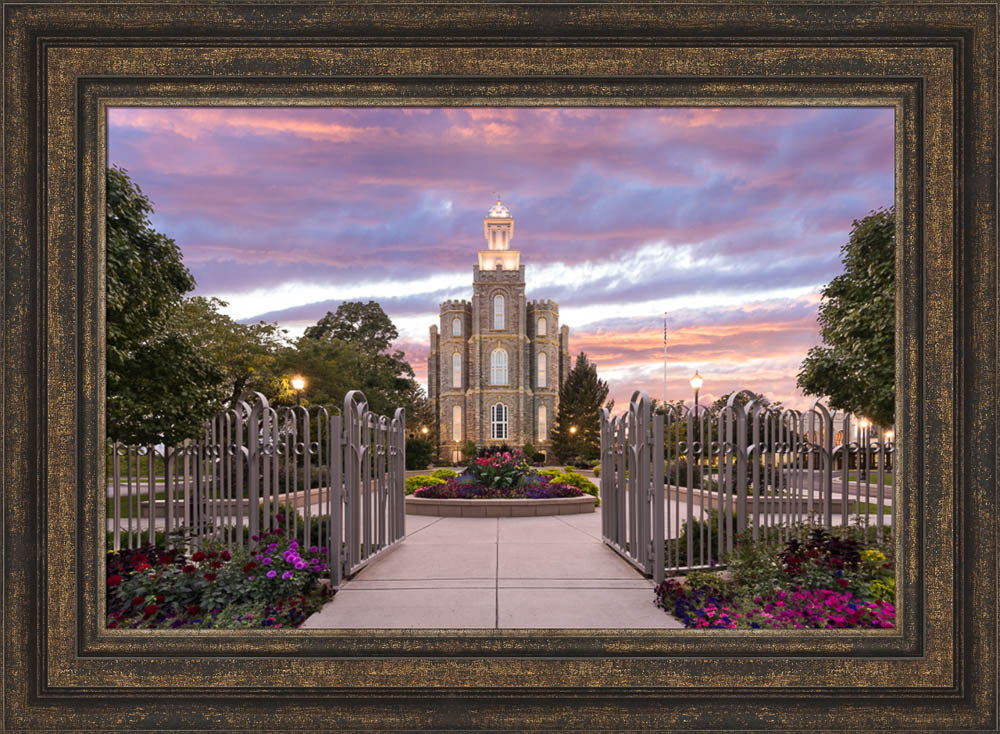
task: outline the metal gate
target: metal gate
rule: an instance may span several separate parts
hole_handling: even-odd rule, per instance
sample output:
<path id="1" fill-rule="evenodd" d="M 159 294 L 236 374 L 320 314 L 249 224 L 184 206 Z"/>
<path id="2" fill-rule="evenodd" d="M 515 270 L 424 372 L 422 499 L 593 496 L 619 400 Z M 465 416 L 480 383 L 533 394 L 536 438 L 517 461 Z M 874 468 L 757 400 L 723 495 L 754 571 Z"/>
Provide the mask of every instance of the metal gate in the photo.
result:
<path id="1" fill-rule="evenodd" d="M 629 409 L 616 418 L 612 418 L 606 408 L 601 408 L 601 460 L 600 487 L 602 514 L 602 534 L 604 542 L 644 573 L 660 579 L 663 575 L 664 547 L 662 540 L 664 533 L 664 464 L 660 448 L 663 444 L 663 415 L 652 415 L 649 396 L 638 391 L 632 395 Z"/>
<path id="2" fill-rule="evenodd" d="M 834 415 L 817 400 L 805 412 L 776 407 L 748 392 L 733 393 L 721 409 L 691 409 L 679 403 L 654 412 L 648 395 L 636 391 L 627 410 L 616 418 L 601 410 L 601 466 L 602 534 L 605 543 L 658 583 L 667 573 L 717 566 L 731 553 L 741 533 L 782 543 L 790 537 L 792 526 L 802 522 L 830 528 L 855 522 L 874 531 L 873 542 L 889 541 L 896 487 L 892 477 L 895 449 L 894 433 L 848 414 Z"/>
<path id="3" fill-rule="evenodd" d="M 263 394 L 252 393 L 207 421 L 202 437 L 176 446 L 132 446 L 110 443 L 107 475 L 109 512 L 102 512 L 109 534 L 109 548 L 115 550 L 164 540 L 164 534 L 175 534 L 192 547 L 207 539 L 232 549 L 243 548 L 279 523 L 305 546 L 325 547 L 332 585 L 336 586 L 404 537 L 405 413 L 400 407 L 391 418 L 372 413 L 362 392 L 353 390 L 345 397 L 343 413 L 322 407 L 271 407 Z"/>

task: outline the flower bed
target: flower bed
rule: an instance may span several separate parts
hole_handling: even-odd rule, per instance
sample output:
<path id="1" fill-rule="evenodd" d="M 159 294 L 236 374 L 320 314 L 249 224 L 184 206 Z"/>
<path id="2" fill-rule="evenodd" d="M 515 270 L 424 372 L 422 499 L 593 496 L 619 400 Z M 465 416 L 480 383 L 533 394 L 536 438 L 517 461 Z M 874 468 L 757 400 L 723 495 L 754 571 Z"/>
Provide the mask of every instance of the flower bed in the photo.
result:
<path id="1" fill-rule="evenodd" d="M 319 580 L 328 574 L 325 561 L 326 549 L 315 546 L 301 548 L 297 540 L 287 538 L 282 527 L 278 526 L 259 537 L 253 535 L 251 548 L 233 552 L 206 548 L 188 556 L 179 550 L 148 546 L 140 549 L 109 553 L 107 559 L 107 622 L 109 628 L 214 628 L 229 629 L 251 627 L 281 628 L 298 626 L 333 594 Z M 276 518 L 280 524 L 284 518 L 279 514 Z"/>
<path id="2" fill-rule="evenodd" d="M 405 500 L 408 514 L 463 517 L 500 517 L 569 514 L 593 511 L 597 499 L 560 478 L 533 471 L 520 450 L 500 449 L 486 452 L 471 463 L 464 474 L 445 478 L 421 477 L 420 481 L 426 481 L 426 486 L 417 489 Z M 411 476 L 407 481 L 417 479 Z"/>
<path id="3" fill-rule="evenodd" d="M 861 528 L 843 528 L 831 533 L 822 528 L 799 526 L 792 530 L 792 537 L 781 547 L 766 537 L 757 543 L 745 537 L 738 541 L 726 573 L 692 570 L 683 583 L 675 579 L 667 579 L 656 587 L 656 604 L 672 613 L 689 628 L 799 629 L 816 628 L 893 628 L 895 621 L 895 580 L 892 562 L 883 551 L 891 552 L 891 543 L 865 548 L 871 534 Z"/>

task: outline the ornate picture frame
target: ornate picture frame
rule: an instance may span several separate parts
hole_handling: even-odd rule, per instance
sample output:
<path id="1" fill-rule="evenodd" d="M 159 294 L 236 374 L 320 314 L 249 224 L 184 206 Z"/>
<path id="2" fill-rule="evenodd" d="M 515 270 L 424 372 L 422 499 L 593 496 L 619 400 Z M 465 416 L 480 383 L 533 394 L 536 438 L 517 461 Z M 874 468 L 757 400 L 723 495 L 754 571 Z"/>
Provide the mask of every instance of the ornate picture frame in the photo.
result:
<path id="1" fill-rule="evenodd" d="M 721 729 L 916 729 L 995 730 L 997 726 L 997 329 L 998 291 L 996 205 L 997 6 L 993 3 L 895 4 L 808 4 L 242 4 L 4 4 L 4 432 L 3 455 L 4 729 L 19 730 L 558 728 Z M 896 109 L 897 333 L 898 554 L 902 587 L 898 628 L 884 631 L 558 630 L 433 630 L 194 632 L 107 630 L 101 613 L 104 569 L 99 517 L 104 428 L 102 250 L 107 106 L 160 105 L 889 105 Z"/>

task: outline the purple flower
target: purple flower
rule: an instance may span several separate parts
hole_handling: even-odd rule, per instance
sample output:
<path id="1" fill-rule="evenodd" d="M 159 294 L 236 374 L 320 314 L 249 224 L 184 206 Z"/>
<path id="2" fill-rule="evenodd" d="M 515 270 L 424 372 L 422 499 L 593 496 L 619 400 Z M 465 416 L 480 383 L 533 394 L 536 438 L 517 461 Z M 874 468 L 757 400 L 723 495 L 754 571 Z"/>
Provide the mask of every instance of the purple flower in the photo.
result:
<path id="1" fill-rule="evenodd" d="M 312 546 L 310 546 L 309 551 L 314 554 L 318 552 L 318 547 L 314 545 Z"/>
<path id="2" fill-rule="evenodd" d="M 267 578 L 274 578 L 277 576 L 277 572 L 273 568 L 266 573 Z"/>
<path id="3" fill-rule="evenodd" d="M 267 557 L 265 556 L 260 562 L 264 565 L 270 565 L 272 561 L 272 557 Z"/>
<path id="4" fill-rule="evenodd" d="M 300 560 L 299 561 L 295 563 L 295 567 L 297 570 L 301 570 L 307 568 L 308 564 L 304 561 Z"/>
<path id="5" fill-rule="evenodd" d="M 293 578 L 294 574 L 291 570 L 287 570 L 289 571 L 285 571 L 282 575 L 282 579 L 287 580 Z"/>

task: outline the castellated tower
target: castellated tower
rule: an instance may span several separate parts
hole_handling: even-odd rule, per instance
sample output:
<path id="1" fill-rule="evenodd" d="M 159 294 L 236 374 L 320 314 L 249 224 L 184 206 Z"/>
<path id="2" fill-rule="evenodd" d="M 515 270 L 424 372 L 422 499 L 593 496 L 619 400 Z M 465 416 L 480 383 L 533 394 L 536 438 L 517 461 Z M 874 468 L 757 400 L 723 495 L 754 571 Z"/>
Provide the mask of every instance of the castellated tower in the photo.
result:
<path id="1" fill-rule="evenodd" d="M 569 371 L 569 328 L 559 325 L 558 303 L 548 300 L 525 301 L 525 266 L 520 263 L 520 251 L 509 249 L 514 231 L 514 219 L 499 199 L 483 219 L 487 249 L 479 250 L 477 262 L 473 265 L 473 300 L 446 301 L 440 305 L 440 323 L 430 327 L 430 352 L 428 366 L 428 394 L 436 410 L 440 438 L 439 453 L 445 460 L 460 461 L 462 443 L 472 440 L 478 447 L 505 443 L 519 448 L 529 442 L 541 453 L 550 448 L 549 432 L 555 420 L 559 391 Z"/>

